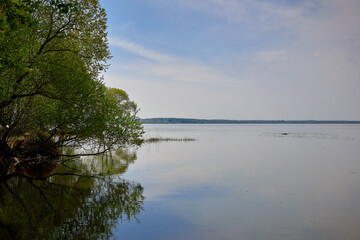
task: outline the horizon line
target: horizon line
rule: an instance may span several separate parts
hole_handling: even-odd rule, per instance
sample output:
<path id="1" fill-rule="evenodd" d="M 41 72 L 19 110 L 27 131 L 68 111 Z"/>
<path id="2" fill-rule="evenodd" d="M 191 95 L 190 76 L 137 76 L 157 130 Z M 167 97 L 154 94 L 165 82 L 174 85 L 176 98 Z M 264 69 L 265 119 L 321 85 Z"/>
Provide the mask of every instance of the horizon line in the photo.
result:
<path id="1" fill-rule="evenodd" d="M 161 119 L 174 119 L 193 120 L 206 120 L 204 121 L 211 120 L 231 121 L 335 121 L 357 122 L 359 122 L 360 124 L 360 120 L 356 120 L 334 119 L 320 119 L 322 120 L 316 119 L 235 119 L 215 118 L 201 118 L 183 117 L 149 117 L 145 118 L 139 118 L 142 120 Z"/>
<path id="2" fill-rule="evenodd" d="M 360 124 L 360 120 L 241 120 L 219 119 L 207 119 L 185 118 L 144 118 L 139 120 L 144 124 Z"/>

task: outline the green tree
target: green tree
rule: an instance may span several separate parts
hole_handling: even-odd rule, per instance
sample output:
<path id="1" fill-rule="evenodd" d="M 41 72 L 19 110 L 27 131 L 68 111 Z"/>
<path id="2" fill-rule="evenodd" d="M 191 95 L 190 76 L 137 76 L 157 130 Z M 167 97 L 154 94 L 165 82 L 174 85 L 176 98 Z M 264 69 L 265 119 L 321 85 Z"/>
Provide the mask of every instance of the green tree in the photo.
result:
<path id="1" fill-rule="evenodd" d="M 91 142 L 100 152 L 108 150 L 115 146 L 140 145 L 143 131 L 140 121 L 137 115 L 137 105 L 132 102 L 124 91 L 117 89 L 109 89 L 104 86 L 100 73 L 108 67 L 106 62 L 110 57 L 108 46 L 106 27 L 106 13 L 97 0 L 44 0 L 40 1 L 32 0 L 0 0 L 0 137 L 0 176 L 6 174 L 9 165 L 18 154 L 11 147 L 11 142 L 22 136 L 29 134 L 36 135 L 41 133 L 43 145 L 50 141 L 54 141 L 60 146 L 75 142 L 79 144 Z"/>

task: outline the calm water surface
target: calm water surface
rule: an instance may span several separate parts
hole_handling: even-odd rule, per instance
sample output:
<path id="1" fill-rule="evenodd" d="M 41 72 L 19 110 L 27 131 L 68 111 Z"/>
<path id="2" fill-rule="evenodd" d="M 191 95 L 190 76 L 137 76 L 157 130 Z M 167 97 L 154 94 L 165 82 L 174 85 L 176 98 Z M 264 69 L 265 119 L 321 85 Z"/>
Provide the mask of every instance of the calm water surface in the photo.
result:
<path id="1" fill-rule="evenodd" d="M 122 177 L 140 182 L 144 188 L 145 202 L 145 210 L 138 215 L 140 224 L 134 223 L 119 225 L 115 228 L 115 238 L 126 234 L 129 238 L 164 239 L 319 239 L 360 239 L 360 125 L 146 125 L 147 135 L 153 137 L 196 138 L 195 142 L 167 142 L 146 145 L 137 151 L 137 160 Z"/>
<path id="2" fill-rule="evenodd" d="M 107 176 L 105 180 L 74 176 L 54 176 L 44 181 L 29 181 L 23 178 L 14 178 L 0 188 L 0 231 L 10 239 L 11 234 L 17 234 L 18 239 L 213 239 L 335 239 L 360 239 L 360 125 L 145 125 L 146 137 L 183 138 L 195 138 L 190 142 L 165 142 L 144 144 L 140 149 L 120 150 L 113 153 L 111 158 L 88 158 L 72 163 L 71 167 L 79 170 L 82 175 L 96 174 Z M 65 168 L 59 168 L 58 172 L 67 172 Z"/>

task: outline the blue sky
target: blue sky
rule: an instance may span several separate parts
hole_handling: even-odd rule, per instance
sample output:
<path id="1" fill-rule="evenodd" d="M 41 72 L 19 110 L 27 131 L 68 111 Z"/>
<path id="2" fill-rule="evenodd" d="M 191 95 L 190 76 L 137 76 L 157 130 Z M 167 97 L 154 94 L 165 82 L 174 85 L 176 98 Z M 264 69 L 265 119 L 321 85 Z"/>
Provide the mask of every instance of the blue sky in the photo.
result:
<path id="1" fill-rule="evenodd" d="M 144 118 L 151 117 L 177 117 L 245 119 L 331 119 L 360 120 L 360 1 L 352 0 L 230 0 L 100 0 L 108 15 L 108 37 L 113 58 L 110 62 L 111 66 L 104 75 L 106 85 L 124 89 L 140 108 L 139 116 Z"/>

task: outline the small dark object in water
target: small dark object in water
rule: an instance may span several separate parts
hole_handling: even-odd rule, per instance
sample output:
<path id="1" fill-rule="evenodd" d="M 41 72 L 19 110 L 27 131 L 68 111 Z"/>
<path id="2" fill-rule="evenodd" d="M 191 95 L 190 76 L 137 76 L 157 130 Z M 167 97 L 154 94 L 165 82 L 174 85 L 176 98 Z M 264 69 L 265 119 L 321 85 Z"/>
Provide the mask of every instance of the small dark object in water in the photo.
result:
<path id="1" fill-rule="evenodd" d="M 284 132 L 280 134 L 283 135 L 285 136 L 289 134 L 285 132 Z"/>

